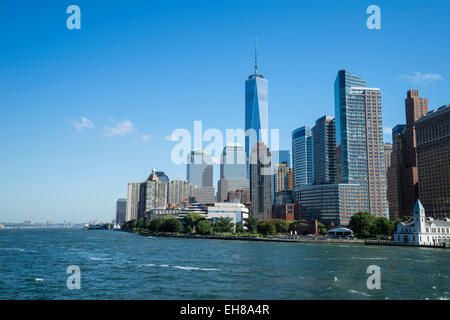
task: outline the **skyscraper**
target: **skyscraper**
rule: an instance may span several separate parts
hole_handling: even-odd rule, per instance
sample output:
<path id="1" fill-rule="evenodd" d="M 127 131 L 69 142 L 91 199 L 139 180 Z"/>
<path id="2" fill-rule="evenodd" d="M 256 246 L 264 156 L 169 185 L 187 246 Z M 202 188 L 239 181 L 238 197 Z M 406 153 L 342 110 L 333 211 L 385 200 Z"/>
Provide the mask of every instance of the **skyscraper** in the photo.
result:
<path id="1" fill-rule="evenodd" d="M 188 155 L 187 170 L 187 180 L 190 184 L 201 187 L 213 187 L 213 166 L 212 161 L 209 154 L 199 149 L 195 149 Z"/>
<path id="2" fill-rule="evenodd" d="M 258 74 L 257 65 L 257 55 L 256 38 L 255 40 L 255 60 L 254 73 L 248 77 L 245 83 L 245 129 L 246 133 L 245 142 L 245 150 L 248 160 L 251 151 L 257 142 L 264 142 L 267 146 L 268 144 L 268 81 L 260 74 Z"/>
<path id="3" fill-rule="evenodd" d="M 340 179 L 345 183 L 357 183 L 364 187 L 367 195 L 367 208 L 372 215 L 389 217 L 386 197 L 386 180 L 384 160 L 384 151 L 382 117 L 381 94 L 379 88 L 366 88 L 364 80 L 342 69 L 338 73 L 335 83 L 336 121 L 336 142 L 340 149 Z"/>
<path id="4" fill-rule="evenodd" d="M 290 150 L 279 150 L 277 151 L 272 151 L 272 165 L 275 166 L 278 164 L 283 164 L 281 163 L 286 162 L 287 167 L 291 167 Z"/>
<path id="5" fill-rule="evenodd" d="M 311 184 L 313 181 L 313 162 L 312 139 L 311 132 L 310 128 L 306 126 L 302 126 L 292 132 L 292 152 L 293 168 L 294 184 L 294 188 L 298 188 L 301 184 Z"/>
<path id="6" fill-rule="evenodd" d="M 168 201 L 169 205 L 174 206 L 178 206 L 184 203 L 189 203 L 190 199 L 195 199 L 197 196 L 198 188 L 200 187 L 191 185 L 188 181 L 182 180 L 177 178 L 176 180 L 171 180 L 168 185 Z"/>
<path id="7" fill-rule="evenodd" d="M 335 122 L 335 118 L 328 116 L 324 116 L 317 120 L 315 125 L 312 129 L 313 160 L 314 166 L 313 168 L 314 184 L 318 184 L 337 183 L 336 149 Z"/>
<path id="8" fill-rule="evenodd" d="M 155 170 L 154 169 L 152 173 L 145 183 L 146 192 L 145 199 L 145 211 L 146 213 L 154 209 L 165 209 L 167 205 L 167 192 L 168 184 L 160 181 L 159 180 Z"/>
<path id="9" fill-rule="evenodd" d="M 448 104 L 429 112 L 417 120 L 415 124 L 416 137 L 419 190 L 419 197 L 427 213 L 435 219 L 441 219 L 450 218 L 450 104 Z"/>
<path id="10" fill-rule="evenodd" d="M 250 189 L 251 215 L 260 221 L 262 220 L 271 219 L 272 209 L 271 182 L 272 179 L 270 169 L 271 171 L 271 155 L 266 145 L 262 142 L 258 142 L 252 149 L 250 157 Z"/>
<path id="11" fill-rule="evenodd" d="M 126 217 L 126 206 L 127 200 L 125 199 L 118 199 L 116 203 L 116 223 L 120 225 L 125 221 Z"/>
<path id="12" fill-rule="evenodd" d="M 247 167 L 246 156 L 243 146 L 236 144 L 228 144 L 223 150 L 220 167 L 220 179 L 218 182 L 218 187 L 217 202 L 224 202 L 228 196 L 228 192 L 244 189 L 249 190 L 249 181 L 247 177 Z"/>
<path id="13" fill-rule="evenodd" d="M 146 183 L 137 183 L 130 182 L 128 185 L 127 190 L 126 213 L 125 221 L 129 221 L 131 220 L 138 219 L 144 216 L 145 212 L 145 207 Z"/>
<path id="14" fill-rule="evenodd" d="M 282 162 L 284 163 L 278 164 L 276 165 L 274 171 L 274 194 L 275 194 L 280 191 L 286 190 L 290 190 L 292 191 L 294 190 L 293 183 L 293 173 L 292 168 L 291 168 L 287 166 L 287 162 Z"/>

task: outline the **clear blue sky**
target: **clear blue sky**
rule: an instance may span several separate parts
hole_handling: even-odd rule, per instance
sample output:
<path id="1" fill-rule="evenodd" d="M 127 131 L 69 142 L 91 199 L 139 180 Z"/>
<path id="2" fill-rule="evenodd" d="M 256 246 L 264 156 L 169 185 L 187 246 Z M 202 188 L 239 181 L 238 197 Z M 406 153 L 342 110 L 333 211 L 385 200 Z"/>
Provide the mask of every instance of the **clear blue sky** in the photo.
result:
<path id="1" fill-rule="evenodd" d="M 225 1 L 10 1 L 2 2 L 0 14 L 0 221 L 62 221 L 66 219 L 79 222 L 96 218 L 110 221 L 114 216 L 116 198 L 126 197 L 126 186 L 129 181 L 143 181 L 153 168 L 165 171 L 170 178 L 185 178 L 185 167 L 171 164 L 170 152 L 175 143 L 165 139 L 176 128 L 193 129 L 193 120 L 203 120 L 203 128 L 242 128 L 244 124 L 244 82 L 253 70 L 253 39 L 258 36 L 259 70 L 269 80 L 269 127 L 280 129 L 280 147 L 290 149 L 290 131 L 301 125 L 313 125 L 315 120 L 325 114 L 334 115 L 333 83 L 338 70 L 344 68 L 367 80 L 368 86 L 382 89 L 384 125 L 387 133 L 394 125 L 404 122 L 404 98 L 408 89 L 419 89 L 421 95 L 429 98 L 430 109 L 450 102 L 450 40 L 450 1 L 257 1 L 247 0 Z M 368 30 L 366 9 L 371 3 L 381 7 L 381 30 Z M 72 3 L 81 7 L 81 30 L 68 30 L 66 9 Z"/>

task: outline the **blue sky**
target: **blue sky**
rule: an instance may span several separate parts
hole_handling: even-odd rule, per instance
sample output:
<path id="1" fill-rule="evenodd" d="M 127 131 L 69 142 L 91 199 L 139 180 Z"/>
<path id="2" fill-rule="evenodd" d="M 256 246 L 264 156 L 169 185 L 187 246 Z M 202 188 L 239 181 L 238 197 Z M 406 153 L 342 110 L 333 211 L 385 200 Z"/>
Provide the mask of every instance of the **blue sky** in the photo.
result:
<path id="1" fill-rule="evenodd" d="M 290 149 L 290 131 L 302 125 L 313 125 L 315 120 L 325 114 L 334 115 L 333 83 L 338 70 L 344 68 L 367 80 L 368 86 L 382 89 L 384 126 L 387 130 L 404 121 L 404 98 L 408 89 L 419 89 L 421 95 L 429 98 L 430 109 L 449 103 L 450 43 L 449 1 L 217 1 L 9 1 L 2 3 L 0 14 L 0 149 L 0 221 L 62 221 L 66 219 L 79 222 L 95 218 L 110 221 L 114 216 L 116 198 L 126 197 L 126 186 L 129 181 L 143 181 L 154 168 L 165 171 L 170 178 L 185 178 L 185 166 L 171 164 L 170 152 L 175 143 L 165 139 L 177 127 L 193 130 L 193 120 L 203 120 L 203 128 L 242 128 L 244 124 L 244 82 L 253 70 L 253 39 L 258 36 L 259 70 L 269 81 L 269 127 L 280 129 L 280 147 Z M 371 3 L 381 7 L 381 30 L 368 30 L 366 9 Z M 81 8 L 81 30 L 68 30 L 66 8 L 75 3 Z"/>

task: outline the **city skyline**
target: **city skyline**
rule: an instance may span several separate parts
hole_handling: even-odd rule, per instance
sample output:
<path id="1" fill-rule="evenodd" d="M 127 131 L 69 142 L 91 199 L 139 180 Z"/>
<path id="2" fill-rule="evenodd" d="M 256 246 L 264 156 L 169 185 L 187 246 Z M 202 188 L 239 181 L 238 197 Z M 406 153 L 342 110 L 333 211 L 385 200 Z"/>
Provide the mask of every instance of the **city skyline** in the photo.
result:
<path id="1" fill-rule="evenodd" d="M 231 51 L 227 47 L 230 36 L 235 36 L 246 15 L 250 13 L 251 3 L 243 4 L 235 28 L 225 17 L 226 12 L 217 17 L 226 23 L 223 29 L 205 18 L 214 8 L 207 7 L 195 13 L 202 23 L 213 26 L 195 41 L 184 32 L 178 45 L 172 42 L 179 28 L 169 28 L 167 40 L 160 34 L 151 40 L 153 49 L 141 54 L 134 50 L 148 48 L 146 43 L 153 25 L 145 21 L 145 10 L 127 10 L 138 20 L 134 26 L 116 22 L 110 31 L 100 28 L 100 21 L 86 20 L 81 31 L 75 34 L 63 29 L 64 14 L 51 7 L 39 15 L 47 21 L 39 30 L 23 28 L 8 36 L 6 31 L 18 21 L 33 20 L 32 10 L 23 12 L 19 4 L 8 4 L 8 16 L 1 18 L 7 27 L 0 31 L 9 50 L 2 50 L 0 62 L 5 78 L 0 82 L 1 112 L 5 124 L 1 129 L 1 148 L 7 151 L 0 161 L 2 169 L 0 221 L 85 221 L 95 218 L 107 221 L 114 217 L 116 199 L 126 197 L 126 184 L 130 181 L 144 181 L 153 168 L 165 171 L 171 179 L 184 178 L 185 167 L 172 164 L 168 161 L 173 143 L 166 140 L 172 130 L 178 128 L 192 129 L 194 120 L 203 120 L 206 128 L 242 128 L 244 96 L 242 82 L 252 69 L 253 39 L 257 35 L 259 49 L 258 68 L 271 82 L 269 115 L 271 128 L 280 128 L 280 149 L 290 149 L 290 132 L 302 125 L 312 126 L 321 114 L 333 115 L 334 101 L 332 84 L 336 71 L 345 68 L 380 88 L 383 93 L 383 108 L 384 140 L 389 142 L 390 128 L 404 121 L 404 95 L 407 90 L 418 89 L 423 97 L 428 97 L 430 110 L 449 103 L 447 95 L 449 63 L 444 57 L 448 44 L 431 52 L 426 44 L 436 39 L 433 30 L 449 27 L 448 22 L 439 18 L 444 6 L 426 8 L 434 15 L 426 16 L 419 27 L 407 20 L 418 18 L 421 4 L 414 2 L 406 10 L 399 4 L 382 3 L 383 27 L 379 32 L 365 29 L 365 5 L 319 8 L 313 4 L 305 5 L 291 4 L 282 9 L 273 4 L 266 8 L 256 6 L 262 16 L 273 14 L 270 10 L 285 14 L 289 18 L 279 26 L 284 29 L 295 21 L 300 25 L 277 40 L 269 28 L 281 20 L 277 17 L 265 25 L 243 28 L 244 32 L 232 41 L 237 47 Z M 322 50 L 350 45 L 349 41 L 341 38 L 342 44 L 325 42 L 345 30 L 367 37 L 351 44 L 354 52 L 342 54 Z M 20 185 L 29 180 L 40 185 L 25 201 L 19 201 Z M 97 4 L 81 3 L 82 12 L 88 17 L 94 13 L 102 20 L 102 8 Z M 303 36 L 302 41 L 286 41 L 307 25 L 317 26 L 316 30 Z M 324 20 L 328 17 L 341 14 L 350 18 L 339 28 Z M 407 49 L 407 40 L 419 37 L 425 43 L 414 52 Z M 38 33 L 42 36 L 41 46 L 31 58 L 22 53 L 39 45 L 31 38 Z M 401 24 L 392 21 L 402 13 L 404 28 L 410 28 L 412 35 L 399 37 Z M 123 54 L 110 38 L 113 34 L 120 41 L 125 41 L 131 50 Z M 162 59 L 161 51 L 170 47 L 185 49 L 182 54 L 169 53 L 167 60 Z M 209 81 L 211 66 L 222 76 L 216 81 Z M 180 99 L 168 95 L 167 89 L 158 92 L 163 86 L 179 92 Z M 319 24 L 306 16 L 319 13 L 325 17 Z M 23 37 L 23 44 L 18 48 L 13 45 L 18 37 Z M 298 77 L 301 70 L 309 74 L 307 81 Z M 365 47 L 368 42 L 382 47 L 375 50 Z M 293 10 L 303 18 L 298 20 L 287 10 Z M 215 185 L 219 169 L 215 167 L 213 180 Z M 120 4 L 114 4 L 111 10 L 124 9 Z M 319 42 L 313 39 L 317 35 L 327 36 Z M 157 26 L 166 25 L 162 19 L 157 19 Z M 129 33 L 143 28 L 128 40 Z M 396 44 L 391 41 L 396 37 L 403 38 Z M 195 73 L 191 83 L 184 82 Z M 137 66 L 143 66 L 144 73 L 137 70 Z M 295 116 L 285 118 L 287 111 Z M 161 59 L 161 68 L 155 65 Z M 217 38 L 210 37 L 216 31 Z"/>

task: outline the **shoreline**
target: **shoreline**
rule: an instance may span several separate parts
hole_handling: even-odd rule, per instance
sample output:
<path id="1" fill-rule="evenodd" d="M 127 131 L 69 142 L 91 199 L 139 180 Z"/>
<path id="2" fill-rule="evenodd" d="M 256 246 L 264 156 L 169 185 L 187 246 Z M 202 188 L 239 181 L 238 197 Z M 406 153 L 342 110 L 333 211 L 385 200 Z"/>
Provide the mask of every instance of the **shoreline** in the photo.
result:
<path id="1" fill-rule="evenodd" d="M 148 233 L 135 233 L 141 236 L 148 237 L 176 238 L 193 239 L 221 240 L 232 240 L 251 241 L 274 242 L 297 243 L 339 243 L 364 244 L 364 240 L 360 239 L 318 239 L 284 238 L 273 237 L 239 236 L 231 236 L 209 235 L 196 235 L 174 234 Z"/>

